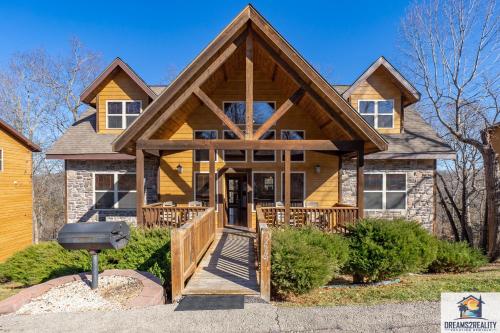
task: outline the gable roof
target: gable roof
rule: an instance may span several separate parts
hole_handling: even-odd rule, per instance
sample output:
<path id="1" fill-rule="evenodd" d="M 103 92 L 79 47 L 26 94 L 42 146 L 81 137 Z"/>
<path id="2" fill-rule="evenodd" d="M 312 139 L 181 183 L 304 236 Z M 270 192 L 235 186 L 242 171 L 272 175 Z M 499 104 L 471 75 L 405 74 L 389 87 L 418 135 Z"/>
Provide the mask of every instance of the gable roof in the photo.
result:
<path id="1" fill-rule="evenodd" d="M 132 68 L 121 59 L 118 56 L 83 92 L 80 97 L 81 101 L 87 104 L 91 104 L 91 102 L 95 97 L 98 91 L 99 86 L 111 75 L 120 69 L 124 71 L 151 99 L 155 99 L 157 95 L 143 80 Z"/>
<path id="2" fill-rule="evenodd" d="M 25 146 L 33 152 L 41 152 L 41 148 L 23 135 L 11 126 L 1 119 L 0 120 L 0 129 L 9 134 L 13 137 L 19 142 Z"/>
<path id="3" fill-rule="evenodd" d="M 248 5 L 179 75 L 144 111 L 133 124 L 118 137 L 113 144 L 113 150 L 118 151 L 123 151 L 137 140 L 143 131 L 152 125 L 166 105 L 172 104 L 186 86 L 202 73 L 206 64 L 210 62 L 231 43 L 250 25 L 260 38 L 267 42 L 273 50 L 302 80 L 309 83 L 312 91 L 325 101 L 326 105 L 337 113 L 331 117 L 347 121 L 357 135 L 365 141 L 365 147 L 370 153 L 387 149 L 387 143 L 381 135 L 367 123 L 337 91 L 305 60 L 252 6 Z M 329 109 L 325 111 L 332 113 Z"/>
<path id="4" fill-rule="evenodd" d="M 412 84 L 407 80 L 403 76 L 403 75 L 382 56 L 372 63 L 366 71 L 362 73 L 348 89 L 343 92 L 343 96 L 347 99 L 356 89 L 359 85 L 372 75 L 375 71 L 381 67 L 385 68 L 390 75 L 392 76 L 398 86 L 405 92 L 407 97 L 409 101 L 405 106 L 412 104 L 420 100 L 420 94 Z"/>

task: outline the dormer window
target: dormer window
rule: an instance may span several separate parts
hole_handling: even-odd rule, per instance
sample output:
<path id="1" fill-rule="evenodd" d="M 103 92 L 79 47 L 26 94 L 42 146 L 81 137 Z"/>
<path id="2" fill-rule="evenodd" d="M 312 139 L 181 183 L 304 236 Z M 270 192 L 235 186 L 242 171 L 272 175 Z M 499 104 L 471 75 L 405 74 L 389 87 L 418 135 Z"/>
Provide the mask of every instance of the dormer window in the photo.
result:
<path id="1" fill-rule="evenodd" d="M 372 126 L 377 129 L 394 128 L 394 100 L 360 100 L 359 102 L 358 109 L 363 118 Z"/>
<path id="2" fill-rule="evenodd" d="M 107 129 L 125 129 L 129 127 L 136 119 L 140 114 L 142 110 L 142 101 L 125 100 L 127 101 L 107 101 L 106 109 L 107 123 Z"/>

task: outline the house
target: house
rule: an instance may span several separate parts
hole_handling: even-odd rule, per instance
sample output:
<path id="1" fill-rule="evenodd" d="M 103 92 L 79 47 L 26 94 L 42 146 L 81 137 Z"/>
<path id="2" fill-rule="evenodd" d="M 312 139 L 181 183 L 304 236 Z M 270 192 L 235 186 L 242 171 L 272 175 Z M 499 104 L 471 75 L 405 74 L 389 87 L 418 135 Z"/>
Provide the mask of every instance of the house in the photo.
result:
<path id="1" fill-rule="evenodd" d="M 5 122 L 0 119 L 0 231 L 0 262 L 4 260 L 14 253 L 33 243 L 33 231 L 32 212 L 33 208 L 32 199 L 32 153 L 41 151 L 39 147 L 21 134 Z"/>
<path id="2" fill-rule="evenodd" d="M 218 228 L 228 225 L 256 230 L 256 206 L 283 206 L 285 219 L 298 212 L 297 205 L 320 208 L 349 207 L 357 216 L 402 217 L 418 221 L 431 232 L 436 212 L 436 159 L 454 158 L 454 152 L 436 134 L 412 106 L 421 98 L 419 92 L 383 57 L 379 58 L 350 85 L 330 85 L 250 4 L 216 37 L 169 86 L 149 85 L 121 59 L 115 59 L 80 96 L 88 109 L 47 152 L 47 158 L 65 160 L 67 222 L 127 220 L 141 224 L 166 217 L 158 209 L 167 206 L 215 206 Z"/>

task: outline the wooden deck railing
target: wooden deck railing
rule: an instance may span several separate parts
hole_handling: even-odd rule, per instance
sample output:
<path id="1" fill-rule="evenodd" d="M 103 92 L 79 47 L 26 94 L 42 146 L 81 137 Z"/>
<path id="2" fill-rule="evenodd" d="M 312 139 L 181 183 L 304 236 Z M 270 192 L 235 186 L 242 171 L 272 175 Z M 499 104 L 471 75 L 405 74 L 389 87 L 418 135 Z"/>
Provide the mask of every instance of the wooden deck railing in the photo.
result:
<path id="1" fill-rule="evenodd" d="M 259 281 L 261 298 L 268 302 L 270 301 L 271 285 L 271 232 L 267 224 L 263 222 L 259 224 L 259 220 L 263 221 L 262 210 L 257 208 L 257 249 L 259 268 Z"/>
<path id="2" fill-rule="evenodd" d="M 214 208 L 206 208 L 203 213 L 180 227 L 171 229 L 171 271 L 172 299 L 176 300 L 180 298 L 185 287 L 185 281 L 193 274 L 199 263 L 215 238 L 216 225 L 215 212 Z"/>
<path id="3" fill-rule="evenodd" d="M 179 227 L 186 223 L 190 220 L 204 213 L 207 209 L 207 207 L 165 207 L 160 203 L 145 205 L 142 210 L 143 216 L 143 227 Z"/>
<path id="4" fill-rule="evenodd" d="M 315 226 L 326 232 L 338 232 L 345 233 L 347 224 L 355 222 L 358 218 L 358 208 L 345 205 L 326 208 L 296 207 L 290 207 L 290 220 L 285 222 L 285 208 L 281 207 L 261 207 L 257 208 L 258 212 L 257 216 L 259 224 L 263 222 L 273 226 L 282 226 L 287 225 L 299 227 L 306 226 Z"/>

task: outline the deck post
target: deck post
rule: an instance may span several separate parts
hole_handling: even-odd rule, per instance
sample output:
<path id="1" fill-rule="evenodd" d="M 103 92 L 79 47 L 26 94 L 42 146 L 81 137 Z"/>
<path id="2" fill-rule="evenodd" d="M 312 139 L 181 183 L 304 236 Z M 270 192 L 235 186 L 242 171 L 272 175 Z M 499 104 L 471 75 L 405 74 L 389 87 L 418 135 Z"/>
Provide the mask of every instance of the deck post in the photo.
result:
<path id="1" fill-rule="evenodd" d="M 357 152 L 357 200 L 358 214 L 358 218 L 361 219 L 364 217 L 364 150 L 362 146 Z"/>
<path id="2" fill-rule="evenodd" d="M 268 302 L 270 301 L 271 287 L 271 232 L 266 223 L 259 223 L 259 245 L 260 279 L 260 294 L 262 299 Z"/>
<path id="3" fill-rule="evenodd" d="M 215 155 L 215 151 L 212 147 L 210 150 L 209 148 L 209 207 L 211 207 L 215 208 Z"/>
<path id="4" fill-rule="evenodd" d="M 182 293 L 184 286 L 184 281 L 183 277 L 184 273 L 183 261 L 184 263 L 183 252 L 183 234 L 179 228 L 171 228 L 171 238 L 170 242 L 171 248 L 171 283 L 172 303 L 178 300 L 182 297 Z"/>
<path id="5" fill-rule="evenodd" d="M 291 194 L 291 151 L 289 150 L 285 150 L 284 174 L 284 185 L 285 189 L 284 194 L 285 192 L 284 198 L 285 204 L 284 202 L 285 210 L 284 219 L 286 224 L 288 224 L 290 220 Z"/>
<path id="6" fill-rule="evenodd" d="M 142 210 L 144 203 L 144 151 L 141 149 L 137 149 L 136 152 L 136 207 L 137 225 L 139 226 L 143 225 L 143 214 Z"/>

